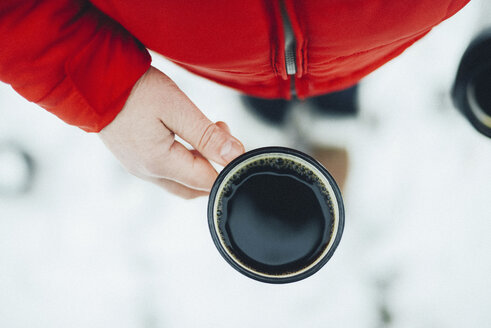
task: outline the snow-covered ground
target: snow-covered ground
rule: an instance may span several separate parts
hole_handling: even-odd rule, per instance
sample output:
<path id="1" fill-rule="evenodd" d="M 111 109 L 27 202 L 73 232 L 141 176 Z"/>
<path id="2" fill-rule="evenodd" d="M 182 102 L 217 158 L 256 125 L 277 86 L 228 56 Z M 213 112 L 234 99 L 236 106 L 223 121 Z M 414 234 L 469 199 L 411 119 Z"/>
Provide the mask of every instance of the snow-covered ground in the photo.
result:
<path id="1" fill-rule="evenodd" d="M 213 120 L 224 120 L 249 149 L 267 145 L 297 145 L 299 136 L 317 144 L 345 141 L 351 155 L 351 168 L 344 196 L 347 212 L 344 236 L 334 257 L 321 271 L 304 281 L 286 285 L 267 285 L 246 278 L 233 270 L 218 254 L 209 235 L 206 216 L 206 199 L 183 201 L 127 174 L 96 137 L 62 123 L 50 114 L 23 100 L 6 85 L 0 85 L 0 146 L 7 143 L 19 145 L 31 154 L 36 164 L 35 184 L 29 193 L 18 196 L 0 195 L 0 327 L 113 327 L 126 328 L 191 327 L 395 327 L 399 328 L 454 327 L 489 327 L 491 319 L 491 141 L 479 135 L 451 105 L 449 91 L 460 57 L 471 38 L 487 22 L 491 25 L 491 7 L 488 0 L 473 0 L 471 4 L 403 54 L 364 80 L 361 92 L 361 116 L 355 133 L 339 134 L 329 121 L 310 117 L 307 110 L 300 105 L 292 117 L 300 119 L 294 125 L 302 131 L 269 127 L 257 121 L 244 110 L 235 92 L 191 75 L 154 55 L 154 64 L 170 75 L 202 110 Z M 19 173 L 14 160 L 5 157 L 0 167 L 0 178 Z"/>

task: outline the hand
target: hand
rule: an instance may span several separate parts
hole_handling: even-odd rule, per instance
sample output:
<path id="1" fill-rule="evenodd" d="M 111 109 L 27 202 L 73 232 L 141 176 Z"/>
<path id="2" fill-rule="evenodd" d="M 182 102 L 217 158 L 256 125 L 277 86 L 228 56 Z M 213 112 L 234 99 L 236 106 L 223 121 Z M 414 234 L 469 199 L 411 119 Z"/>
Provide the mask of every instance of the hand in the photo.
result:
<path id="1" fill-rule="evenodd" d="M 217 175 L 209 160 L 224 166 L 245 151 L 240 141 L 232 136 L 226 124 L 222 122 L 212 123 L 167 76 L 152 66 L 136 83 L 123 109 L 112 122 L 98 133 L 104 143 L 121 162 L 128 171 L 139 178 L 150 181 L 179 196 L 188 199 L 208 194 Z M 175 139 L 176 134 L 195 148 L 190 151 Z"/>

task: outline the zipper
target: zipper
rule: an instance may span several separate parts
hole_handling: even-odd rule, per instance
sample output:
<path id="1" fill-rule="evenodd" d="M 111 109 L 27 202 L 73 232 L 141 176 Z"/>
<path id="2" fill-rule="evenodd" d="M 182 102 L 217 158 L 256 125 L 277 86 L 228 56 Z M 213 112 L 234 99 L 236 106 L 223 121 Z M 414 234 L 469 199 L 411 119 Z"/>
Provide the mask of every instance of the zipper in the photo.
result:
<path id="1" fill-rule="evenodd" d="M 281 16 L 283 25 L 284 37 L 284 44 L 285 66 L 287 75 L 290 76 L 290 85 L 292 97 L 296 93 L 295 88 L 295 79 L 294 77 L 297 71 L 296 54 L 296 42 L 291 23 L 290 19 L 287 12 L 283 1 L 281 1 Z"/>

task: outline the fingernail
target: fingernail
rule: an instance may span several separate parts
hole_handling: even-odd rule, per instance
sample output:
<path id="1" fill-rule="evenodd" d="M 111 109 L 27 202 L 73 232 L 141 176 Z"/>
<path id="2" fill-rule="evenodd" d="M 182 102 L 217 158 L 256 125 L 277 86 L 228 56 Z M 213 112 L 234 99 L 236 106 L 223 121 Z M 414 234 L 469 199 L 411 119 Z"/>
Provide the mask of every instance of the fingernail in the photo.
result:
<path id="1" fill-rule="evenodd" d="M 227 163 L 231 161 L 237 157 L 242 154 L 242 147 L 237 142 L 228 140 L 223 146 L 222 146 L 220 154 L 221 156 Z"/>

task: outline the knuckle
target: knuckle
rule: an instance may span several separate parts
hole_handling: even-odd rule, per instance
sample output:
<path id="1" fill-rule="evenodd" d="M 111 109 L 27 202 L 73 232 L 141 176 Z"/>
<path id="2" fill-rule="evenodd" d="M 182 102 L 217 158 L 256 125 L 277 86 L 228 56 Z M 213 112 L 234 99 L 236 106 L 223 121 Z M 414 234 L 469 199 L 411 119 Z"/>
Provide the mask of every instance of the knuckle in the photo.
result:
<path id="1" fill-rule="evenodd" d="M 165 169 L 163 165 L 158 161 L 154 159 L 145 159 L 142 163 L 142 167 L 145 174 L 151 176 L 161 176 L 165 174 Z"/>
<path id="2" fill-rule="evenodd" d="M 161 148 L 157 151 L 150 151 L 140 158 L 140 169 L 144 174 L 148 176 L 159 177 L 166 177 L 169 172 L 169 162 L 167 159 L 172 145 L 172 143 L 170 147 L 165 146 Z"/>
<path id="3" fill-rule="evenodd" d="M 126 171 L 130 174 L 137 177 L 140 177 L 140 172 L 135 168 L 126 168 Z"/>
<path id="4" fill-rule="evenodd" d="M 139 169 L 138 165 L 127 165 L 123 163 L 123 167 L 125 170 L 125 171 L 134 176 L 140 178 L 142 178 L 142 174 L 141 169 Z"/>
<path id="5" fill-rule="evenodd" d="M 206 127 L 201 134 L 200 140 L 198 144 L 198 150 L 206 150 L 212 148 L 214 144 L 216 144 L 219 140 L 221 135 L 220 131 L 221 131 L 219 127 L 215 124 L 213 123 L 209 123 Z"/>
<path id="6" fill-rule="evenodd" d="M 199 197 L 199 195 L 191 193 L 184 193 L 180 195 L 180 197 L 186 200 L 189 200 L 194 199 L 198 197 Z"/>
<path id="7" fill-rule="evenodd" d="M 147 180 L 146 177 L 139 172 L 135 170 L 127 170 L 127 174 L 128 172 L 130 176 L 135 177 L 142 180 Z"/>

